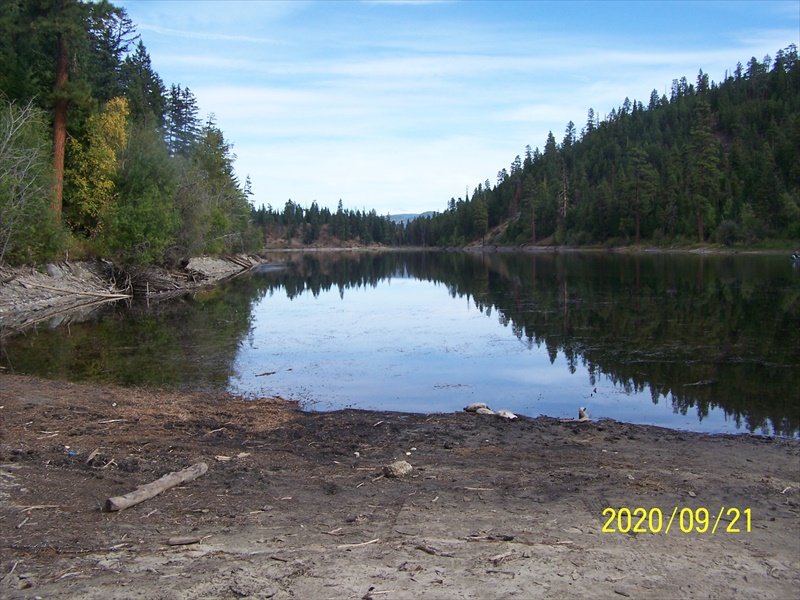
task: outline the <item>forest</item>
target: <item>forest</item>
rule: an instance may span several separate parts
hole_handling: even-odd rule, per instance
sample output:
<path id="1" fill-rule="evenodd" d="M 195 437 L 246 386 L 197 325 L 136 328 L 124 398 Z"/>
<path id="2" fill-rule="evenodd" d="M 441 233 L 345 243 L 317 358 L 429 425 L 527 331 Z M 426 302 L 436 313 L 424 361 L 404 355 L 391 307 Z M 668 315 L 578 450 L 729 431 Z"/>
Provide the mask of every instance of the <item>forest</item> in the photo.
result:
<path id="1" fill-rule="evenodd" d="M 489 181 L 477 185 L 470 199 L 451 199 L 444 213 L 411 223 L 404 236 L 409 244 L 458 246 L 475 241 L 504 245 L 602 245 L 715 243 L 728 246 L 778 240 L 797 243 L 800 238 L 800 70 L 794 44 L 760 60 L 752 57 L 745 67 L 740 63 L 717 84 L 700 70 L 693 85 L 684 77 L 673 80 L 669 97 L 652 92 L 647 104 L 627 98 L 602 121 L 591 107 L 579 134 L 575 124 L 569 121 L 560 144 L 551 131 L 542 150 L 526 147 L 523 158 L 517 155 L 509 167 L 499 171 L 494 185 Z"/>
<path id="2" fill-rule="evenodd" d="M 571 121 L 560 144 L 551 132 L 542 150 L 528 148 L 490 182 L 478 183 L 470 198 L 451 198 L 442 212 L 403 223 L 369 210 L 346 210 L 341 200 L 335 212 L 314 202 L 308 208 L 287 199 L 281 208 L 254 206 L 248 176 L 243 183 L 234 171 L 235 153 L 212 115 L 200 117 L 195 95 L 185 83 L 166 84 L 154 69 L 146 47 L 125 10 L 106 1 L 52 0 L 10 0 L 0 15 L 0 263 L 37 263 L 58 258 L 106 257 L 120 264 L 175 264 L 185 257 L 206 253 L 254 252 L 268 245 L 371 245 L 436 247 L 474 244 L 517 245 L 743 244 L 792 243 L 800 239 L 800 72 L 795 45 L 737 67 L 718 84 L 701 71 L 693 85 L 684 78 L 673 80 L 670 97 L 653 92 L 647 105 L 627 99 L 602 120 L 591 108 L 580 133 Z"/>

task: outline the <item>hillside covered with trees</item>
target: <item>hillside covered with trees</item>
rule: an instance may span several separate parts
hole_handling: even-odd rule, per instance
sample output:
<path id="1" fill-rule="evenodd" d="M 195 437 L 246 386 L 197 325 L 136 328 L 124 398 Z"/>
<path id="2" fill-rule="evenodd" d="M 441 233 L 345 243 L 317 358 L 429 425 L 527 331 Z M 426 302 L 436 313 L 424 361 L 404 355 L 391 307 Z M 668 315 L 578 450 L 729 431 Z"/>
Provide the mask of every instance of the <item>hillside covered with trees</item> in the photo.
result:
<path id="1" fill-rule="evenodd" d="M 592 108 L 581 131 L 570 121 L 560 144 L 551 132 L 541 150 L 528 148 L 491 182 L 478 183 L 470 198 L 451 199 L 443 212 L 401 223 L 370 210 L 320 207 L 315 201 L 309 208 L 281 198 L 282 208 L 252 206 L 249 179 L 240 182 L 235 173 L 233 148 L 211 115 L 201 119 L 194 93 L 184 83 L 166 85 L 153 67 L 147 49 L 125 11 L 107 1 L 55 0 L 8 0 L 0 13 L 0 262 L 39 262 L 59 257 L 105 256 L 123 264 L 173 263 L 196 254 L 255 251 L 267 245 L 330 245 L 459 246 L 473 243 L 558 245 L 713 242 L 727 244 L 800 240 L 800 70 L 794 45 L 761 60 L 753 58 L 716 83 L 701 71 L 693 85 L 684 78 L 673 81 L 670 97 L 653 92 L 647 104 L 627 99 L 602 121 Z"/>
<path id="2" fill-rule="evenodd" d="M 479 183 L 470 198 L 451 199 L 445 211 L 432 218 L 413 221 L 404 235 L 407 243 L 425 245 L 459 245 L 488 239 L 497 244 L 609 244 L 717 242 L 728 245 L 778 239 L 800 241 L 800 72 L 794 44 L 759 61 L 753 56 L 744 67 L 741 63 L 718 84 L 700 71 L 694 84 L 683 78 L 673 80 L 669 97 L 654 90 L 646 104 L 627 99 L 602 120 L 592 108 L 581 131 L 570 121 L 560 144 L 551 131 L 542 150 L 527 147 L 524 154 L 498 173 L 496 183 Z"/>

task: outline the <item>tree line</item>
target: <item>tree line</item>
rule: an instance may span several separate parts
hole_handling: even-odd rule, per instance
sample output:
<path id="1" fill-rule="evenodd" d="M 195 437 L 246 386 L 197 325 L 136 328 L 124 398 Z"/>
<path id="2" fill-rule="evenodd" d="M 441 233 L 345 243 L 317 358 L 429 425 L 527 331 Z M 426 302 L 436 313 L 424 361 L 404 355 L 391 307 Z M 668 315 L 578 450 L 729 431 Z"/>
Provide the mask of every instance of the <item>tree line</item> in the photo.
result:
<path id="1" fill-rule="evenodd" d="M 152 65 L 149 53 L 124 9 L 105 1 L 87 2 L 76 0 L 9 0 L 0 15 L 0 262 L 35 262 L 58 256 L 106 255 L 123 263 L 173 262 L 182 257 L 205 252 L 245 251 L 260 248 L 260 234 L 250 221 L 249 189 L 234 174 L 232 147 L 211 115 L 204 120 L 199 117 L 196 97 L 188 87 L 173 83 L 168 89 Z"/>
<path id="2" fill-rule="evenodd" d="M 295 241 L 302 245 L 351 243 L 363 245 L 379 245 L 396 246 L 405 244 L 403 225 L 393 221 L 389 215 L 378 215 L 375 210 L 355 210 L 345 209 L 341 199 L 335 212 L 325 207 L 320 207 L 315 200 L 310 207 L 305 208 L 289 199 L 280 211 L 270 205 L 252 209 L 252 221 L 263 230 L 264 239 L 267 244 L 290 244 Z"/>
<path id="3" fill-rule="evenodd" d="M 313 243 L 320 235 L 363 243 L 431 247 L 461 246 L 478 243 L 501 245 L 601 245 L 718 243 L 724 245 L 768 243 L 775 240 L 800 241 L 800 74 L 796 46 L 792 45 L 760 60 L 752 57 L 745 67 L 740 63 L 717 84 L 701 69 L 694 84 L 683 77 L 672 82 L 669 96 L 653 90 L 647 104 L 627 98 L 603 119 L 591 107 L 580 133 L 570 120 L 560 143 L 550 131 L 543 149 L 526 147 L 524 157 L 516 156 L 508 169 L 501 169 L 494 184 L 488 180 L 477 185 L 470 197 L 451 198 L 444 211 L 400 224 L 370 212 L 331 212 L 313 205 L 305 209 L 289 201 L 282 211 L 270 207 L 257 210 L 256 221 L 267 237 Z"/>

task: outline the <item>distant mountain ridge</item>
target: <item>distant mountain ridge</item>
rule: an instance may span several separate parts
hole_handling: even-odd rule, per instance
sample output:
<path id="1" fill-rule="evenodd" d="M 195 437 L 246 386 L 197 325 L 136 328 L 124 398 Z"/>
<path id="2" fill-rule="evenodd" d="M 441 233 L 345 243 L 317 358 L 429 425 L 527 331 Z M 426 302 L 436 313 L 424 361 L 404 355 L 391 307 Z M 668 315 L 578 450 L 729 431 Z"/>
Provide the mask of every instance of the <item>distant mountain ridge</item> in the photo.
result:
<path id="1" fill-rule="evenodd" d="M 437 213 L 434 211 L 428 211 L 421 213 L 406 213 L 394 215 L 388 215 L 389 220 L 395 223 L 401 224 L 405 224 L 415 220 L 419 218 L 425 218 L 434 216 Z"/>

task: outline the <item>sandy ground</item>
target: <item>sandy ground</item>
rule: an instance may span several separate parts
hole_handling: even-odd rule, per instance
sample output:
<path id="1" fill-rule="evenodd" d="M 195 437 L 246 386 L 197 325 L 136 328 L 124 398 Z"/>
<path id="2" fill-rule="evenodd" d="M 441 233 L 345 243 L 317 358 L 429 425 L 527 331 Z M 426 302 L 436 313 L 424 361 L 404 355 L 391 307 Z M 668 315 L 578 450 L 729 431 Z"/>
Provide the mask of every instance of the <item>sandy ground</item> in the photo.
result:
<path id="1" fill-rule="evenodd" d="M 0 598 L 276 598 L 328 599 L 578 598 L 797 598 L 800 587 L 800 444 L 796 441 L 743 436 L 709 436 L 608 421 L 581 423 L 544 418 L 507 421 L 493 416 L 462 413 L 425 415 L 355 411 L 305 414 L 283 400 L 243 400 L 227 396 L 75 384 L 0 374 Z M 120 512 L 102 512 L 105 500 L 200 461 L 210 466 L 205 475 Z M 603 533 L 608 508 L 645 509 L 654 521 L 640 524 L 644 532 Z M 382 467 L 402 458 L 414 469 L 401 479 L 382 476 Z M 668 534 L 664 531 L 675 507 L 678 511 Z"/>

